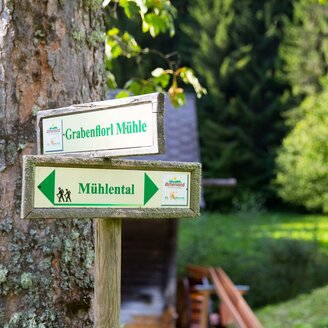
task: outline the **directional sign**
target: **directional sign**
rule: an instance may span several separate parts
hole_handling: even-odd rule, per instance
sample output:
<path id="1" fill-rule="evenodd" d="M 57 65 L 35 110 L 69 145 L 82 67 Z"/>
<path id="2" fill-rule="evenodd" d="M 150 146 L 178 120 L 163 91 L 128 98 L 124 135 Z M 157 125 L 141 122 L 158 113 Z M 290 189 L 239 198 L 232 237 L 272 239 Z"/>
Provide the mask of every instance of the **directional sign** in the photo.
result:
<path id="1" fill-rule="evenodd" d="M 60 157 L 53 158 L 46 156 L 26 156 L 24 159 L 23 218 L 36 218 L 40 217 L 55 218 L 78 217 L 112 217 L 143 217 L 162 218 L 193 217 L 198 216 L 199 210 L 200 169 L 199 163 L 158 162 L 93 159 L 70 158 Z"/>
<path id="2" fill-rule="evenodd" d="M 157 207 L 166 206 L 177 207 L 189 205 L 189 187 L 190 173 L 170 172 L 169 173 L 158 171 L 151 172 L 143 170 L 128 170 L 111 169 L 105 170 L 101 169 L 38 167 L 38 165 L 35 170 L 36 188 L 34 191 L 34 204 L 35 208 L 52 207 L 117 207 L 123 208 L 138 207 Z M 154 195 L 159 196 L 159 186 L 162 182 L 163 179 L 163 200 L 159 197 L 153 198 Z M 170 198 L 168 192 L 174 191 Z M 166 187 L 169 183 L 173 187 Z"/>
<path id="3" fill-rule="evenodd" d="M 58 154 L 65 155 L 72 155 L 112 156 L 122 156 L 146 154 L 156 154 L 164 152 L 163 119 L 164 95 L 159 93 L 85 104 L 74 105 L 69 107 L 49 110 L 38 112 L 37 121 L 38 153 L 50 155 Z"/>

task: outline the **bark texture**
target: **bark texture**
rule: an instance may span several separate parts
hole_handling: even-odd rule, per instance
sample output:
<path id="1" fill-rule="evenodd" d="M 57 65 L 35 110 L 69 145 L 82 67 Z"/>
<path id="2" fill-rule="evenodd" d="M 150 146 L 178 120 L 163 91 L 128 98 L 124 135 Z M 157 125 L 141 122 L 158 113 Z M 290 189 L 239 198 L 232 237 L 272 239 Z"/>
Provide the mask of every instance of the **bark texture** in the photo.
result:
<path id="1" fill-rule="evenodd" d="M 58 328 L 63 327 L 92 327 L 91 303 L 93 288 L 92 270 L 94 251 L 93 247 L 92 222 L 76 220 L 66 221 L 42 220 L 30 222 L 20 220 L 21 176 L 22 154 L 36 154 L 35 113 L 40 110 L 65 106 L 70 104 L 101 100 L 103 87 L 103 57 L 102 36 L 103 28 L 101 0 L 0 0 L 0 251 L 0 327 Z"/>

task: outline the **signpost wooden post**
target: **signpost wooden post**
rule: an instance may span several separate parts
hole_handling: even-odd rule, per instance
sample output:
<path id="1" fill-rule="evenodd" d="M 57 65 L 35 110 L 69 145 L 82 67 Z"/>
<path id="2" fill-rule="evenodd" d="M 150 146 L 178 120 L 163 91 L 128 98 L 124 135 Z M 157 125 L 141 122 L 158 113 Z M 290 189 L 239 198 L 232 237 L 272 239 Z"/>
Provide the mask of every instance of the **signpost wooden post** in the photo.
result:
<path id="1" fill-rule="evenodd" d="M 120 327 L 121 282 L 121 219 L 95 219 L 95 277 L 94 300 L 94 324 L 95 328 L 116 328 Z"/>
<path id="2" fill-rule="evenodd" d="M 21 218 L 26 219 L 51 218 L 57 219 L 72 218 L 84 218 L 95 219 L 95 276 L 94 321 L 96 328 L 120 328 L 121 250 L 121 219 L 128 218 L 146 219 L 181 218 L 195 218 L 199 215 L 201 167 L 199 163 L 190 163 L 124 160 L 101 157 L 97 156 L 121 156 L 159 153 L 164 150 L 163 115 L 163 94 L 152 94 L 118 100 L 72 106 L 62 109 L 45 111 L 38 114 L 38 152 L 46 155 L 32 156 L 24 156 L 23 167 L 23 189 Z"/>

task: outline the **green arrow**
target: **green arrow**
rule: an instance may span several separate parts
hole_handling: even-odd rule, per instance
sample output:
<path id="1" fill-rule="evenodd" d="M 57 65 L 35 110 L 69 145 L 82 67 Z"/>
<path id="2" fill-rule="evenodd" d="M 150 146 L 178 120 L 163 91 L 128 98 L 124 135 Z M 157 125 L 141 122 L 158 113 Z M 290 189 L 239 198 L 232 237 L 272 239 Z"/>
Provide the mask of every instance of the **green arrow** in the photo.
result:
<path id="1" fill-rule="evenodd" d="M 144 179 L 144 205 L 148 202 L 159 189 L 145 172 Z"/>
<path id="2" fill-rule="evenodd" d="M 54 206 L 55 196 L 55 170 L 53 170 L 37 187 L 46 197 Z"/>

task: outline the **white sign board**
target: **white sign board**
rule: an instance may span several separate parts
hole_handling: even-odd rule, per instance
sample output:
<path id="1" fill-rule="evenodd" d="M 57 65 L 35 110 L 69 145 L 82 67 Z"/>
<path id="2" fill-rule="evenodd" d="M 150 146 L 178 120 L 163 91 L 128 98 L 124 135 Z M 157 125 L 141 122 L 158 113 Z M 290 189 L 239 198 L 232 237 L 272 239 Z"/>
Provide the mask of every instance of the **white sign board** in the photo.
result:
<path id="1" fill-rule="evenodd" d="M 23 197 L 22 218 L 32 218 L 45 217 L 49 218 L 76 217 L 125 217 L 134 218 L 142 217 L 161 218 L 194 217 L 199 215 L 200 183 L 200 164 L 194 163 L 138 161 L 108 160 L 100 158 L 89 159 L 41 156 L 25 156 L 23 172 Z"/>
<path id="2" fill-rule="evenodd" d="M 158 93 L 147 95 L 72 106 L 64 108 L 38 112 L 38 150 L 40 154 L 50 155 L 57 154 L 104 156 L 122 156 L 148 154 L 157 154 L 164 151 L 163 122 L 163 95 Z"/>
<path id="3" fill-rule="evenodd" d="M 174 172 L 139 170 L 106 169 L 88 168 L 51 167 L 35 166 L 34 203 L 34 208 L 72 208 L 81 207 L 100 208 L 98 207 L 129 208 L 134 207 L 141 208 L 145 207 L 152 208 L 172 207 L 176 208 L 189 206 L 190 196 L 190 190 L 189 186 L 190 176 L 190 172 Z"/>

